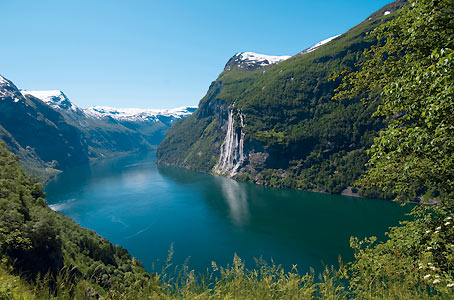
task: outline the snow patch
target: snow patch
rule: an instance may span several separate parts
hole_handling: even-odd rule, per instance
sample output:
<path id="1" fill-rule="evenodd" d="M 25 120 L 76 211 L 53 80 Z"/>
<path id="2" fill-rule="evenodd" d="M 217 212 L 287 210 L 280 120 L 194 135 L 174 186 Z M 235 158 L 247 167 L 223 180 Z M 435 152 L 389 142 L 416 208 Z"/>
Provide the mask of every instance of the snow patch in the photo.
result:
<path id="1" fill-rule="evenodd" d="M 22 95 L 30 95 L 41 100 L 53 108 L 58 109 L 65 110 L 69 110 L 76 111 L 81 109 L 72 103 L 61 90 L 56 90 L 32 91 L 21 90 Z"/>
<path id="2" fill-rule="evenodd" d="M 22 98 L 23 99 L 19 93 L 17 92 L 17 88 L 8 80 L 4 77 L 0 75 L 0 99 L 3 100 L 10 98 L 12 99 L 14 103 L 20 102 Z"/>
<path id="3" fill-rule="evenodd" d="M 4 78 L 4 77 L 0 75 L 0 84 L 8 84 L 8 80 L 7 82 L 6 78 Z"/>
<path id="4" fill-rule="evenodd" d="M 151 109 L 129 108 L 116 108 L 105 106 L 95 106 L 84 109 L 79 107 L 71 102 L 61 90 L 33 91 L 21 90 L 20 92 L 24 95 L 30 95 L 39 99 L 55 109 L 59 110 L 63 110 L 79 114 L 83 114 L 87 117 L 102 119 L 110 117 L 117 120 L 126 121 L 159 121 L 158 117 L 168 117 L 173 119 L 177 119 L 188 116 L 196 110 L 197 106 L 185 106 L 172 109 Z"/>
<path id="5" fill-rule="evenodd" d="M 277 56 L 265 55 L 252 52 L 240 52 L 242 53 L 238 53 L 235 55 L 241 59 L 241 60 L 246 62 L 257 63 L 263 66 L 271 64 L 275 64 L 287 59 L 291 57 L 292 56 Z"/>
<path id="6" fill-rule="evenodd" d="M 341 35 L 335 35 L 335 36 L 328 38 L 308 48 L 301 52 L 302 54 L 306 54 L 312 52 L 321 47 L 321 46 L 326 44 L 336 38 L 340 36 Z"/>
<path id="7" fill-rule="evenodd" d="M 171 109 L 151 109 L 129 108 L 116 108 L 105 106 L 95 106 L 84 109 L 79 107 L 71 102 L 63 92 L 59 90 L 46 90 L 36 91 L 20 90 L 19 93 L 12 83 L 0 75 L 0 99 L 13 98 L 13 102 L 19 102 L 25 95 L 37 98 L 56 110 L 63 110 L 71 116 L 75 115 L 98 119 L 111 118 L 121 121 L 150 121 L 159 122 L 161 117 L 168 118 L 163 122 L 168 122 L 172 123 L 176 120 L 191 115 L 197 108 L 197 106 L 183 106 Z"/>
<path id="8" fill-rule="evenodd" d="M 177 119 L 191 115 L 195 110 L 198 106 L 184 106 L 171 109 L 151 109 L 129 108 L 116 108 L 105 106 L 94 106 L 83 110 L 86 114 L 92 117 L 100 119 L 109 117 L 117 120 L 124 121 L 136 121 L 157 120 L 157 116 L 169 117 Z"/>

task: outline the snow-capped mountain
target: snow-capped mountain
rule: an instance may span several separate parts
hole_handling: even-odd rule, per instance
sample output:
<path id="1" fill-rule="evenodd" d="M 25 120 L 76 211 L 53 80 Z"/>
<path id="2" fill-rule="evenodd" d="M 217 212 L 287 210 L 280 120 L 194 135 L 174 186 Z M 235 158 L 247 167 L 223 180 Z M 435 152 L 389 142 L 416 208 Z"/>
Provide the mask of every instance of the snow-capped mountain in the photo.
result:
<path id="1" fill-rule="evenodd" d="M 81 110 L 78 106 L 72 103 L 63 92 L 59 90 L 29 91 L 25 90 L 21 90 L 21 92 L 24 96 L 29 95 L 39 99 L 55 109 L 70 110 L 75 112 Z"/>
<path id="2" fill-rule="evenodd" d="M 13 102 L 18 102 L 20 101 L 22 97 L 21 97 L 20 93 L 17 92 L 17 88 L 16 87 L 13 83 L 2 76 L 0 74 L 0 98 L 1 100 L 12 99 Z"/>
<path id="3" fill-rule="evenodd" d="M 227 63 L 224 70 L 229 71 L 235 67 L 242 68 L 248 70 L 252 70 L 265 67 L 271 65 L 279 63 L 290 58 L 292 56 L 276 56 L 260 54 L 252 52 L 239 52 L 232 57 Z M 331 41 L 340 36 L 341 35 L 337 35 L 326 39 L 300 52 L 302 54 L 306 54 L 312 52 Z"/>
<path id="4" fill-rule="evenodd" d="M 276 64 L 291 57 L 292 56 L 275 56 L 260 54 L 252 52 L 241 52 L 234 55 L 227 63 L 225 69 L 230 71 L 233 66 L 249 70 L 254 69 L 265 67 L 271 65 Z"/>
<path id="5" fill-rule="evenodd" d="M 185 106 L 172 109 L 151 109 L 129 108 L 115 108 L 104 106 L 95 106 L 83 110 L 89 116 L 100 119 L 109 117 L 119 121 L 157 121 L 161 117 L 167 117 L 175 119 L 179 119 L 191 115 L 197 108 L 197 106 Z"/>
<path id="6" fill-rule="evenodd" d="M 90 161 L 127 153 L 152 150 L 162 141 L 168 128 L 176 121 L 189 115 L 197 109 L 192 106 L 169 109 L 150 109 L 97 107 L 82 108 L 71 102 L 61 90 L 34 91 L 20 90 L 9 80 L 0 75 L 0 138 L 6 142 L 10 150 L 20 157 L 21 161 L 28 170 L 37 176 L 44 179 L 60 170 Z"/>
<path id="7" fill-rule="evenodd" d="M 335 35 L 335 36 L 328 38 L 306 49 L 301 52 L 302 54 L 306 54 L 312 52 L 331 41 L 340 36 L 341 35 Z"/>
<path id="8" fill-rule="evenodd" d="M 81 108 L 71 102 L 68 98 L 62 91 L 58 90 L 30 91 L 20 90 L 23 96 L 29 95 L 39 99 L 55 109 L 64 111 L 67 113 L 76 113 L 86 115 L 84 117 L 100 119 L 111 118 L 120 121 L 140 122 L 141 121 L 159 121 L 160 117 L 166 117 L 175 120 L 188 116 L 194 112 L 197 108 L 196 106 L 186 106 L 169 109 L 151 109 L 129 108 L 116 108 L 105 106 L 95 106 L 87 108 Z"/>

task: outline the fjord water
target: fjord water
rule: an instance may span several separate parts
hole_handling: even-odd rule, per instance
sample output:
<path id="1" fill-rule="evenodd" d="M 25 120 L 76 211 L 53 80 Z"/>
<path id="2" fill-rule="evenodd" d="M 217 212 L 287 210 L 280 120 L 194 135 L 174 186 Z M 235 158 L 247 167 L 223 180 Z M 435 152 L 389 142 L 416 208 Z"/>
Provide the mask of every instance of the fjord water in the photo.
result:
<path id="1" fill-rule="evenodd" d="M 398 224 L 410 207 L 403 207 L 396 203 L 370 199 L 363 199 L 283 189 L 277 189 L 246 183 L 241 183 L 225 178 L 174 167 L 156 166 L 154 153 L 100 161 L 96 163 L 67 170 L 50 182 L 46 188 L 48 202 L 51 207 L 70 217 L 84 227 L 94 230 L 114 243 L 126 248 L 132 255 L 140 260 L 149 271 L 158 270 L 167 256 L 169 248 L 173 245 L 175 264 L 182 264 L 189 257 L 189 267 L 201 272 L 210 267 L 213 260 L 219 265 L 231 264 L 235 252 L 244 260 L 248 266 L 254 266 L 254 257 L 276 262 L 287 268 L 295 264 L 301 272 L 307 272 L 312 265 L 319 272 L 324 264 L 336 264 L 340 254 L 345 262 L 351 260 L 354 252 L 349 247 L 350 236 L 364 237 L 374 235 L 383 239 L 387 228 Z"/>

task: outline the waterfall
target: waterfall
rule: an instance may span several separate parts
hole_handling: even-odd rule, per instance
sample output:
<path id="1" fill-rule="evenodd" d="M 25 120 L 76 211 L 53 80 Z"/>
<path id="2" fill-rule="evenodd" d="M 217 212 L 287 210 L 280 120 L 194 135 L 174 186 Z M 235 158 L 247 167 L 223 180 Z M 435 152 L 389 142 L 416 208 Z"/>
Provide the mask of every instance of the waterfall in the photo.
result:
<path id="1" fill-rule="evenodd" d="M 215 173 L 223 175 L 227 175 L 231 177 L 235 176 L 245 159 L 244 152 L 244 134 L 241 129 L 244 127 L 244 118 L 240 111 L 238 114 L 240 124 L 239 128 L 235 128 L 235 121 L 233 109 L 229 110 L 227 126 L 227 130 L 224 142 L 221 146 L 220 151 L 220 155 L 219 160 L 217 164 L 214 168 Z"/>

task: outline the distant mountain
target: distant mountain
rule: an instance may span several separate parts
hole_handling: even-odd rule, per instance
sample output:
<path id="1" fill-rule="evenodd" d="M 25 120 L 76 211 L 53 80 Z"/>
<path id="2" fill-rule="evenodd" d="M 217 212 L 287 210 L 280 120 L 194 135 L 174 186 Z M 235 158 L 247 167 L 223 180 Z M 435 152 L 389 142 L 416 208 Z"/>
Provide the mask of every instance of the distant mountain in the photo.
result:
<path id="1" fill-rule="evenodd" d="M 197 108 L 193 107 L 183 107 L 166 110 L 136 109 L 119 109 L 103 107 L 80 108 L 69 100 L 67 96 L 59 90 L 41 91 L 32 91 L 20 90 L 10 81 L 0 75 L 0 136 L 7 144 L 10 150 L 19 156 L 23 165 L 34 174 L 45 179 L 59 170 L 96 159 L 110 157 L 120 154 L 139 151 L 146 151 L 157 146 L 164 137 L 166 130 L 176 121 L 191 114 Z"/>
<path id="2" fill-rule="evenodd" d="M 172 109 L 151 109 L 129 108 L 116 108 L 104 106 L 95 106 L 87 108 L 81 108 L 71 102 L 63 92 L 58 90 L 40 91 L 19 90 L 23 96 L 31 96 L 39 99 L 55 109 L 64 112 L 69 115 L 76 114 L 86 118 L 105 119 L 111 118 L 118 121 L 142 122 L 147 121 L 162 122 L 168 124 L 170 124 L 179 119 L 188 116 L 194 112 L 197 108 L 196 106 L 185 106 Z"/>
<path id="3" fill-rule="evenodd" d="M 266 185 L 336 193 L 346 191 L 365 169 L 364 165 L 368 158 L 366 151 L 379 131 L 384 125 L 382 119 L 372 118 L 375 107 L 363 105 L 358 99 L 354 100 L 335 101 L 331 100 L 339 81 L 329 81 L 333 73 L 348 68 L 354 68 L 363 55 L 363 51 L 374 43 L 366 39 L 367 33 L 381 23 L 391 19 L 406 1 L 398 0 L 384 7 L 344 34 L 331 37 L 293 56 L 265 56 L 247 52 L 235 54 L 227 63 L 223 71 L 210 87 L 195 113 L 172 126 L 157 150 L 158 163 L 175 165 Z M 363 95 L 371 100 L 380 95 Z"/>
<path id="4" fill-rule="evenodd" d="M 196 110 L 197 106 L 185 106 L 172 109 L 151 109 L 129 108 L 116 108 L 104 106 L 95 106 L 87 108 L 81 108 L 71 102 L 63 92 L 58 90 L 40 91 L 34 91 L 20 90 L 21 94 L 25 96 L 32 96 L 41 100 L 56 110 L 64 111 L 69 114 L 74 113 L 82 115 L 87 118 L 105 119 L 110 118 L 120 121 L 130 121 L 134 122 L 139 121 L 153 121 L 157 122 L 161 121 L 169 124 L 178 119 L 188 116 Z"/>
<path id="5" fill-rule="evenodd" d="M 197 108 L 196 106 L 185 106 L 172 109 L 149 109 L 127 108 L 115 108 L 103 106 L 95 106 L 83 110 L 89 116 L 100 119 L 111 118 L 118 121 L 141 122 L 151 121 L 156 122 L 162 122 L 170 125 L 175 121 L 192 114 Z"/>
<path id="6" fill-rule="evenodd" d="M 75 112 L 81 112 L 81 109 L 72 103 L 66 96 L 63 92 L 58 90 L 40 91 L 31 91 L 21 90 L 21 94 L 25 96 L 32 96 L 39 99 L 53 108 L 58 110 L 62 110 L 67 111 L 71 110 Z"/>

